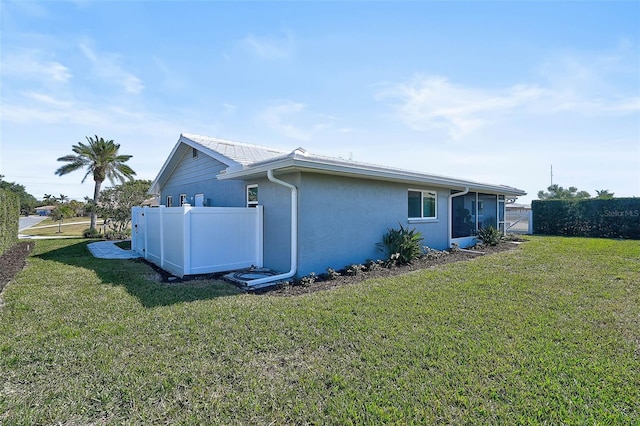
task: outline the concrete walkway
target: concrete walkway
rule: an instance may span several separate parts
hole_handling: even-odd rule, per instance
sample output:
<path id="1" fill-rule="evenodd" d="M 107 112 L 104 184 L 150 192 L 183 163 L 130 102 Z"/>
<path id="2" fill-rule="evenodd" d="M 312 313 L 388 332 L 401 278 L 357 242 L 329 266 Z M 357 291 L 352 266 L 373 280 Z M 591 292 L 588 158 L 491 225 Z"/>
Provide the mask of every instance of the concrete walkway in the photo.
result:
<path id="1" fill-rule="evenodd" d="M 119 241 L 98 241 L 100 242 L 89 243 L 87 246 L 90 251 L 94 257 L 98 258 L 107 259 L 132 259 L 141 257 L 139 254 L 131 250 L 124 250 L 114 244 Z"/>

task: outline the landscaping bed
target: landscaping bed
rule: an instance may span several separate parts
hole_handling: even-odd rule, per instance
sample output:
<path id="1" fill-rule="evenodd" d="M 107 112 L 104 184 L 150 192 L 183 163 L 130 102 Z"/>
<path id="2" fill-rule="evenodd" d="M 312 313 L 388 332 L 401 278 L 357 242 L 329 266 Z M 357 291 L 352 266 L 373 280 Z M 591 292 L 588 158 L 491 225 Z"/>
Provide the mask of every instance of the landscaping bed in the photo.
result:
<path id="1" fill-rule="evenodd" d="M 479 245 L 468 250 L 460 250 L 434 251 L 406 265 L 397 265 L 389 267 L 377 264 L 372 270 L 361 270 L 354 274 L 350 274 L 344 269 L 337 272 L 341 275 L 329 280 L 326 273 L 319 275 L 313 283 L 308 283 L 300 280 L 290 284 L 286 284 L 275 287 L 271 287 L 261 291 L 270 295 L 292 296 L 311 293 L 335 288 L 345 285 L 357 283 L 367 279 L 389 277 L 405 274 L 414 271 L 422 270 L 449 263 L 471 260 L 481 256 L 516 249 L 524 240 L 518 237 L 513 237 L 509 240 L 501 241 L 498 245 L 492 246 Z"/>
<path id="2" fill-rule="evenodd" d="M 35 243 L 23 241 L 17 243 L 0 256 L 0 292 L 2 291 L 7 283 L 12 280 L 15 275 L 25 267 L 26 259 L 29 255 Z"/>

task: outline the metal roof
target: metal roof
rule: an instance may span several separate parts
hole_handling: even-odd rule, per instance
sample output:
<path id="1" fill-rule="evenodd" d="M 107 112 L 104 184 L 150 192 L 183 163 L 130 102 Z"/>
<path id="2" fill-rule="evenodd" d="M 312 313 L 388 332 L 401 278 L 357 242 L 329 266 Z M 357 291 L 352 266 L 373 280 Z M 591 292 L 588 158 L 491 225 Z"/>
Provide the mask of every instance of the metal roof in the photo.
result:
<path id="1" fill-rule="evenodd" d="M 246 165 L 270 159 L 288 153 L 287 151 L 261 146 L 237 142 L 216 138 L 186 133 L 183 133 L 181 136 L 217 153 L 234 161 L 241 164 Z"/>

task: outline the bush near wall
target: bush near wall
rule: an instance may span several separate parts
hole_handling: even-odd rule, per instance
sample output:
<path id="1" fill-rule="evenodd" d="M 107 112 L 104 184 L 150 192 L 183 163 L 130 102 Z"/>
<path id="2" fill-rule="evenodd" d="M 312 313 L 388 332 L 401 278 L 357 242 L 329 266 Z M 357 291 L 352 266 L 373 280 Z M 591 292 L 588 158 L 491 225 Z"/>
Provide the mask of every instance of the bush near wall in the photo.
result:
<path id="1" fill-rule="evenodd" d="M 533 220 L 533 232 L 537 234 L 609 238 L 619 238 L 640 239 L 640 198 L 616 198 L 605 200 L 598 199 L 582 200 L 537 200 L 532 202 Z"/>
<path id="2" fill-rule="evenodd" d="M 0 255 L 4 254 L 3 253 L 17 242 L 19 225 L 20 205 L 20 201 L 18 196 L 12 192 L 0 189 Z"/>

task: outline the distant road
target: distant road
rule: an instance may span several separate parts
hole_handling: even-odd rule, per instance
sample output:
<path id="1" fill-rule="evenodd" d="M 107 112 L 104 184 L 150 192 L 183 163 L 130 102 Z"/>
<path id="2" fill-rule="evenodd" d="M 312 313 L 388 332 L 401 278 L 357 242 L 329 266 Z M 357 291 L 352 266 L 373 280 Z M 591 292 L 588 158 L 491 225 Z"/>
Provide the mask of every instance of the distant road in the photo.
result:
<path id="1" fill-rule="evenodd" d="M 48 218 L 45 216 L 30 216 L 26 217 L 20 216 L 19 221 L 19 231 L 21 231 L 35 225 Z"/>

